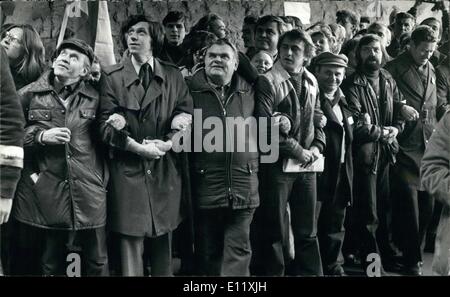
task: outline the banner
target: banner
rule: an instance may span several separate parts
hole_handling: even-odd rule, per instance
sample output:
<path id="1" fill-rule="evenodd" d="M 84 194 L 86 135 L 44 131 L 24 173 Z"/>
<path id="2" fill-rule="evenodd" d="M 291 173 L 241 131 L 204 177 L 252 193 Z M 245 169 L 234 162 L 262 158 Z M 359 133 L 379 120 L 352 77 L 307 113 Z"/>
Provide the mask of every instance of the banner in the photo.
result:
<path id="1" fill-rule="evenodd" d="M 58 39 L 57 46 L 59 46 L 64 39 L 71 38 L 76 38 L 84 40 L 92 47 L 102 66 L 112 65 L 116 63 L 115 60 L 113 42 L 110 22 L 107 4 L 107 1 L 84 1 L 77 0 L 67 3 Z"/>

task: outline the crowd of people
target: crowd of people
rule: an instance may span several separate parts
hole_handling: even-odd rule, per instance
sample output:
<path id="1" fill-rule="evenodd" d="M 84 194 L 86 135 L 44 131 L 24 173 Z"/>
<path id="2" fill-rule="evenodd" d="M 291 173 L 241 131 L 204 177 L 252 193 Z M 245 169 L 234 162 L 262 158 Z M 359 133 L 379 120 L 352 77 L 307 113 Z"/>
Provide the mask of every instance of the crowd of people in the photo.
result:
<path id="1" fill-rule="evenodd" d="M 67 275 L 67 254 L 81 254 L 82 275 L 172 276 L 174 257 L 182 261 L 176 275 L 237 276 L 346 276 L 345 266 L 357 265 L 366 273 L 377 254 L 379 275 L 389 272 L 422 276 L 423 250 L 436 247 L 432 273 L 449 275 L 449 235 L 450 181 L 449 165 L 450 77 L 448 12 L 440 2 L 443 19 L 428 18 L 417 25 L 414 6 L 410 11 L 394 13 L 388 25 L 344 10 L 337 11 L 335 24 L 321 22 L 305 27 L 298 18 L 290 16 L 248 16 L 243 20 L 242 34 L 245 50 L 240 52 L 230 39 L 224 18 L 212 13 L 203 17 L 188 31 L 185 14 L 171 10 L 159 24 L 142 15 L 130 16 L 120 30 L 124 48 L 120 63 L 103 67 L 90 46 L 83 40 L 68 37 L 54 51 L 51 65 L 46 65 L 44 47 L 37 31 L 31 25 L 5 24 L 1 32 L 1 192 L 0 203 L 1 249 L 0 275 Z M 232 121 L 257 119 L 257 132 L 246 128 L 242 139 Z M 277 158 L 268 162 L 268 145 L 278 150 Z"/>

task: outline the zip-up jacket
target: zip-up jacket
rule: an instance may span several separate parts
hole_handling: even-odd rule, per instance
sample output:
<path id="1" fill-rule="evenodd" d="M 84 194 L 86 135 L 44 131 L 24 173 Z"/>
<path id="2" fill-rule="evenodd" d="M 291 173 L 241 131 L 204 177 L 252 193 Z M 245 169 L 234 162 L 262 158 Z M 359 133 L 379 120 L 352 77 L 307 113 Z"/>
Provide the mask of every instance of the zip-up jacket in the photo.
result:
<path id="1" fill-rule="evenodd" d="M 193 122 L 195 131 L 192 140 L 194 152 L 191 161 L 193 173 L 193 196 L 198 208 L 209 208 L 230 207 L 234 209 L 253 208 L 259 206 L 258 183 L 257 173 L 258 169 L 257 134 L 255 125 L 248 125 L 253 133 L 248 133 L 241 137 L 246 129 L 242 124 L 250 122 L 250 118 L 254 116 L 255 96 L 254 88 L 235 72 L 229 88 L 224 98 L 207 82 L 205 71 L 202 69 L 186 80 L 192 96 L 195 110 Z M 199 139 L 202 139 L 201 152 L 195 152 Z M 215 151 L 209 152 L 208 144 L 214 143 Z M 209 141 L 213 135 L 217 135 L 213 141 Z M 198 123 L 203 124 L 199 132 Z M 198 113 L 200 109 L 202 113 L 200 118 Z M 198 132 L 201 138 L 194 136 Z M 211 122 L 219 124 L 210 125 Z"/>

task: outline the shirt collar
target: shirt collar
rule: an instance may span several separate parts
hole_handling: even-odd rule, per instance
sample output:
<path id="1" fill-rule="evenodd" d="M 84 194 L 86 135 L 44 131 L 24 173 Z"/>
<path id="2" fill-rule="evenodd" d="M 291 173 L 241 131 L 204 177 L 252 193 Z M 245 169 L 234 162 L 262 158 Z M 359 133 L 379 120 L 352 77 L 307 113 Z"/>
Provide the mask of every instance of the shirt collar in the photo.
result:
<path id="1" fill-rule="evenodd" d="M 341 99 L 345 97 L 341 89 L 342 88 L 338 88 L 333 95 L 325 94 L 324 92 L 324 97 L 331 103 L 332 107 L 336 106 L 341 100 Z"/>
<path id="2" fill-rule="evenodd" d="M 63 90 L 67 90 L 69 93 L 73 93 L 73 92 L 76 88 L 80 82 L 81 80 L 68 85 L 65 85 L 57 80 L 56 77 L 53 76 L 53 87 L 57 94 L 60 94 Z"/>
<path id="3" fill-rule="evenodd" d="M 134 68 L 137 74 L 139 75 L 139 72 L 142 65 L 146 63 L 150 65 L 151 70 L 154 71 L 154 59 L 152 55 L 147 61 L 143 63 L 139 63 L 134 57 L 135 56 L 131 55 L 131 61 Z"/>

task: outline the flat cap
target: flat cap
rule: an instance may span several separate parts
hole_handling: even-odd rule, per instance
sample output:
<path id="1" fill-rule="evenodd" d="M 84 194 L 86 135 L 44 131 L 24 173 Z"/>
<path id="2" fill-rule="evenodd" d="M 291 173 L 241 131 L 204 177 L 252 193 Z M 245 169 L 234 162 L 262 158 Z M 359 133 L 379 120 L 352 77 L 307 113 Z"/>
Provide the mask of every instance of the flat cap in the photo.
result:
<path id="1" fill-rule="evenodd" d="M 348 67 L 348 59 L 345 55 L 341 54 L 334 54 L 330 52 L 323 52 L 314 58 L 313 63 L 315 65 L 332 65 L 344 67 Z"/>
<path id="2" fill-rule="evenodd" d="M 84 54 L 89 58 L 91 65 L 95 57 L 93 49 L 84 41 L 79 39 L 71 38 L 72 39 L 67 39 L 62 41 L 62 42 L 57 50 L 57 55 L 59 55 L 62 49 L 68 48 L 76 50 L 83 54 Z"/>

